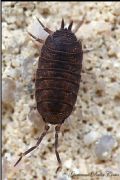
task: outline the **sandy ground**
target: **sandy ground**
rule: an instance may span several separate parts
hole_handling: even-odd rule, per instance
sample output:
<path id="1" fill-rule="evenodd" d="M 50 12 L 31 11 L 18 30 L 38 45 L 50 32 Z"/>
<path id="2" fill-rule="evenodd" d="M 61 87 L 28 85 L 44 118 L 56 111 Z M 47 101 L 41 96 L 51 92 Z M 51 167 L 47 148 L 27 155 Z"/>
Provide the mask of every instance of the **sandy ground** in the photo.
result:
<path id="1" fill-rule="evenodd" d="M 3 120 L 2 118 L 3 134 L 2 138 L 3 146 L 3 180 L 51 180 L 55 179 L 60 180 L 77 180 L 96 179 L 103 180 L 120 179 L 120 2 L 34 2 L 2 2 L 2 46 L 3 94 Z M 35 103 L 34 94 L 34 76 L 41 47 L 30 38 L 27 33 L 28 27 L 35 22 L 35 17 L 39 17 L 45 25 L 54 31 L 59 28 L 63 16 L 67 25 L 72 18 L 74 21 L 74 28 L 86 12 L 86 17 L 84 23 L 76 34 L 77 38 L 83 40 L 83 48 L 93 48 L 98 47 L 94 51 L 84 54 L 82 77 L 80 88 L 76 104 L 73 112 L 70 117 L 66 121 L 62 128 L 63 136 L 60 132 L 59 141 L 59 150 L 63 165 L 62 169 L 56 176 L 55 171 L 57 166 L 57 162 L 54 150 L 54 130 L 53 126 L 42 142 L 40 147 L 22 160 L 20 164 L 15 169 L 13 166 L 20 153 L 35 144 L 37 138 L 43 130 L 44 124 L 41 118 L 32 107 Z M 96 142 L 106 135 L 110 135 L 112 139 L 112 146 L 107 140 L 108 146 L 108 156 L 101 161 L 100 154 L 103 149 L 102 145 L 99 146 L 100 153 L 96 155 Z M 89 176 L 80 176 L 80 174 L 89 174 Z M 38 34 L 37 30 L 33 30 Z"/>

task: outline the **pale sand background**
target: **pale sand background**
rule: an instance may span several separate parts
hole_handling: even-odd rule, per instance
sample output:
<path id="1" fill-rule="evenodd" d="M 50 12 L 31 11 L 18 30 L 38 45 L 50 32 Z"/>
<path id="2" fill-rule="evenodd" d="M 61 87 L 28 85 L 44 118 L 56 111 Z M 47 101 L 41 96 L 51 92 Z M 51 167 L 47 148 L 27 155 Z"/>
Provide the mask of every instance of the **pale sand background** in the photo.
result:
<path id="1" fill-rule="evenodd" d="M 100 172 L 105 173 L 108 169 L 114 173 L 120 171 L 120 2 L 34 2 L 2 2 L 2 48 L 3 54 L 2 58 L 3 70 L 3 158 L 3 179 L 16 180 L 51 180 L 56 179 L 60 180 L 81 179 L 103 179 L 108 180 L 120 178 L 120 177 L 85 177 L 79 176 L 71 177 L 71 173 L 81 173 Z M 85 13 L 87 13 L 86 19 L 83 25 L 76 34 L 78 38 L 82 39 L 84 44 L 88 47 L 95 47 L 101 44 L 101 47 L 84 55 L 82 78 L 80 89 L 74 111 L 66 122 L 63 128 L 64 136 L 60 133 L 59 144 L 59 150 L 63 165 L 62 171 L 55 177 L 55 172 L 57 165 L 56 157 L 54 151 L 54 131 L 51 130 L 42 142 L 41 146 L 28 157 L 24 158 L 20 165 L 15 170 L 12 166 L 16 160 L 19 153 L 25 150 L 36 142 L 35 138 L 37 138 L 42 131 L 43 125 L 42 119 L 38 118 L 36 112 L 30 112 L 30 107 L 34 102 L 34 83 L 33 79 L 37 64 L 39 52 L 38 46 L 29 37 L 26 31 L 29 25 L 34 22 L 34 17 L 39 17 L 45 25 L 54 30 L 60 27 L 61 19 L 63 16 L 67 25 L 72 18 L 75 21 L 74 26 L 82 18 Z M 98 161 L 95 155 L 95 142 L 101 137 L 107 134 L 112 135 L 117 143 L 110 156 L 105 162 Z M 39 128 L 38 119 L 40 119 L 41 125 Z M 91 131 L 91 137 L 88 135 Z"/>

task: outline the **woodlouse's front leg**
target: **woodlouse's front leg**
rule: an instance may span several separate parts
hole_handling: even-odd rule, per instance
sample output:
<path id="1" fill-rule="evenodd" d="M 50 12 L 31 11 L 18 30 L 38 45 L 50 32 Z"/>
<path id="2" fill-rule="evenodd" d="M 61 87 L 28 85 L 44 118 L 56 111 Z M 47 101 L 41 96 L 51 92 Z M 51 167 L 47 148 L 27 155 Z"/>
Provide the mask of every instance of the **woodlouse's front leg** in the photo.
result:
<path id="1" fill-rule="evenodd" d="M 44 40 L 38 38 L 29 32 L 27 33 L 33 38 L 40 43 L 44 43 Z"/>
<path id="2" fill-rule="evenodd" d="M 103 40 L 102 42 L 98 43 L 96 47 L 86 48 L 82 48 L 83 53 L 88 53 L 92 51 L 96 50 L 102 46 L 104 42 Z M 77 40 L 82 44 L 83 44 L 83 40 L 81 39 Z M 83 45 L 83 47 L 84 47 L 84 46 Z"/>
<path id="3" fill-rule="evenodd" d="M 84 54 L 85 53 L 88 53 L 97 49 L 100 48 L 103 43 L 104 42 L 100 43 L 97 47 L 86 48 L 82 50 Z"/>
<path id="4" fill-rule="evenodd" d="M 83 49 L 83 53 L 88 53 L 95 50 L 96 49 L 98 48 L 90 48 L 88 49 Z"/>

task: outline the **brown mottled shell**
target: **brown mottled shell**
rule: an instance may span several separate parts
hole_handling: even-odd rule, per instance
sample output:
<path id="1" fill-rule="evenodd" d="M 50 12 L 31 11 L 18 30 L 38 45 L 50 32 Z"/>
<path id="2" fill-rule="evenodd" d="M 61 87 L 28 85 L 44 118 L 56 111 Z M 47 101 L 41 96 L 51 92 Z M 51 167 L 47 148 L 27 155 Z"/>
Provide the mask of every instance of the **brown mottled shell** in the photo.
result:
<path id="1" fill-rule="evenodd" d="M 41 51 L 41 55 L 39 58 L 38 68 L 36 74 L 36 79 L 35 88 L 36 86 L 35 96 L 37 104 L 37 108 L 38 112 L 42 115 L 44 121 L 48 123 L 55 124 L 62 124 L 66 118 L 70 115 L 72 111 L 76 101 L 79 88 L 79 85 L 81 76 L 80 76 L 82 65 L 83 53 L 81 44 L 77 39 L 74 33 L 72 33 L 69 29 L 65 28 L 62 29 L 58 30 L 51 35 L 49 35 L 44 44 Z"/>

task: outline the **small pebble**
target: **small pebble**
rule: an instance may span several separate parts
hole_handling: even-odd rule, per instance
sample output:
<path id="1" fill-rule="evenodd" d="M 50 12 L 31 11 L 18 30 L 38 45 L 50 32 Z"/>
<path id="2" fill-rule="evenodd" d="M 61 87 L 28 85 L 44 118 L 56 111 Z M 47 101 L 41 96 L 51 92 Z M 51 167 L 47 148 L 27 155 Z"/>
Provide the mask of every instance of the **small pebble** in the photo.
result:
<path id="1" fill-rule="evenodd" d="M 114 139 L 112 135 L 105 135 L 101 137 L 99 141 L 99 142 L 96 143 L 95 150 L 96 157 L 100 160 L 106 160 L 110 158 L 112 151 L 117 145 L 117 141 Z"/>
<path id="2" fill-rule="evenodd" d="M 70 160 L 65 161 L 64 166 L 69 169 L 70 168 L 72 167 L 72 162 L 73 164 L 72 159 L 68 159 Z"/>
<path id="3" fill-rule="evenodd" d="M 120 152 L 118 153 L 117 153 L 114 155 L 113 155 L 112 159 L 114 163 L 118 163 L 117 164 L 120 169 Z"/>
<path id="4" fill-rule="evenodd" d="M 4 78 L 2 82 L 2 102 L 7 105 L 13 105 L 15 100 L 15 93 L 16 85 L 15 81 L 9 78 Z"/>
<path id="5" fill-rule="evenodd" d="M 77 175 L 81 174 L 80 173 L 80 169 L 76 168 L 73 168 L 72 171 L 72 176 Z"/>
<path id="6" fill-rule="evenodd" d="M 71 180 L 71 176 L 70 178 L 69 176 L 64 174 L 65 175 L 63 175 L 57 178 L 59 179 L 56 180 Z"/>
<path id="7" fill-rule="evenodd" d="M 85 145 L 89 146 L 90 145 L 96 141 L 98 137 L 98 132 L 94 131 L 92 131 L 90 132 L 85 135 L 83 140 Z"/>
<path id="8" fill-rule="evenodd" d="M 33 61 L 34 63 L 33 58 L 29 57 L 28 57 L 24 59 L 23 57 L 22 66 L 22 77 L 26 85 L 27 84 L 29 83 L 27 82 L 30 82 L 32 77 L 33 71 Z"/>
<path id="9" fill-rule="evenodd" d="M 36 128 L 39 128 L 39 132 L 41 129 L 41 133 L 43 129 L 45 124 L 43 120 L 41 115 L 38 113 L 37 109 L 33 109 L 29 112 L 28 117 L 28 118 L 33 124 Z"/>

